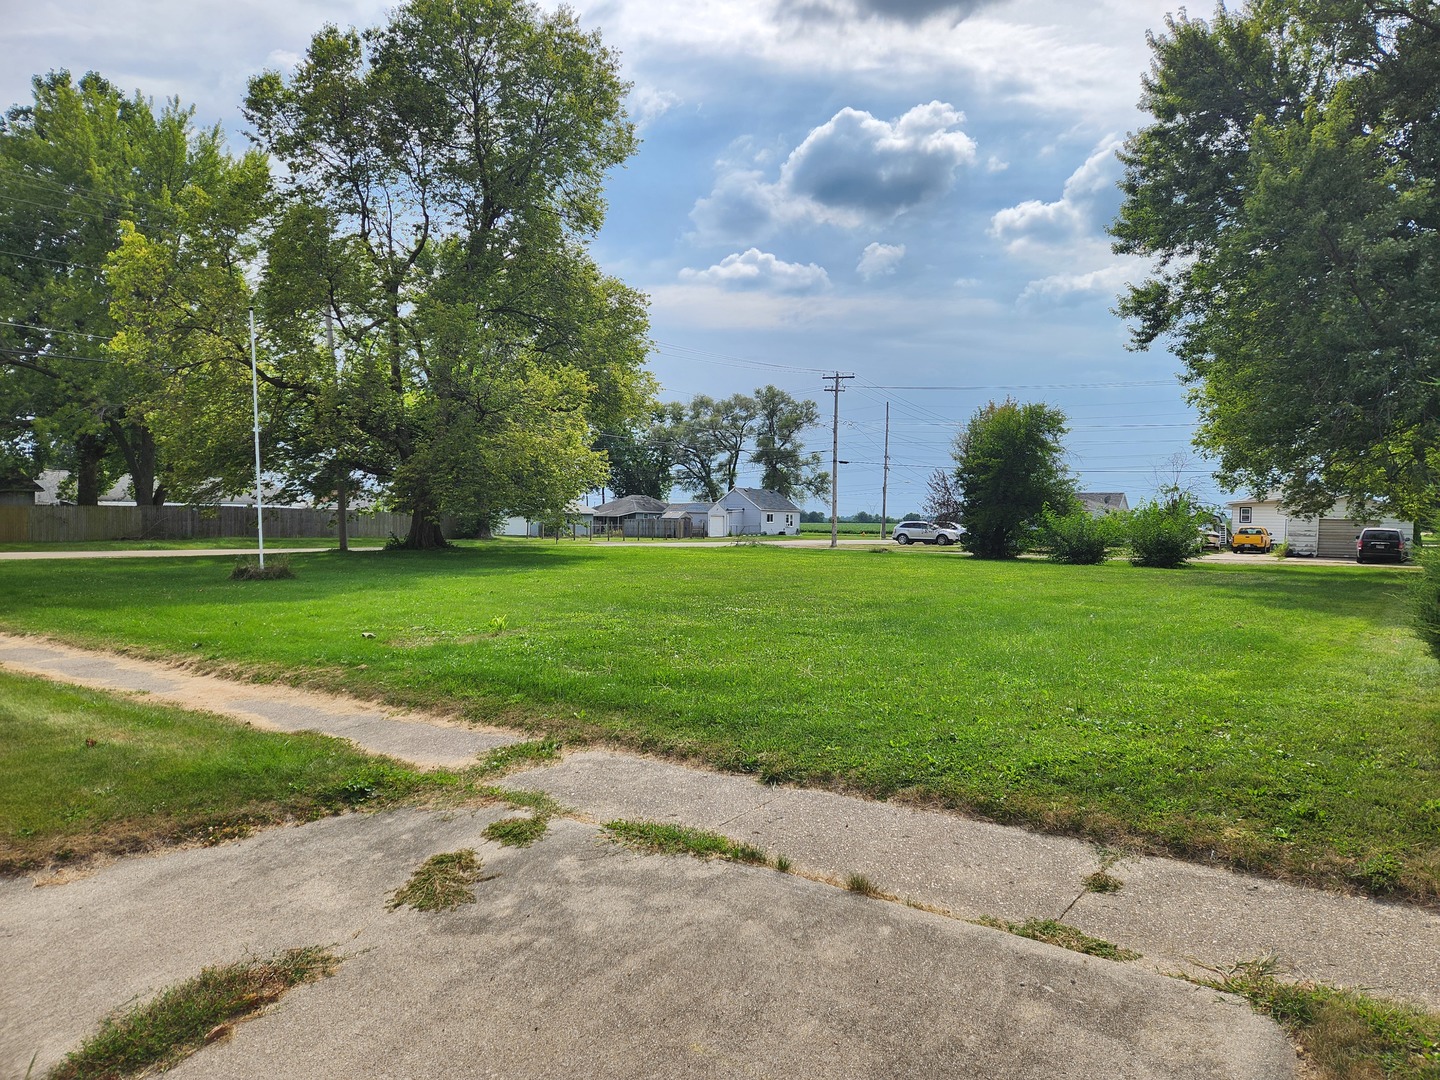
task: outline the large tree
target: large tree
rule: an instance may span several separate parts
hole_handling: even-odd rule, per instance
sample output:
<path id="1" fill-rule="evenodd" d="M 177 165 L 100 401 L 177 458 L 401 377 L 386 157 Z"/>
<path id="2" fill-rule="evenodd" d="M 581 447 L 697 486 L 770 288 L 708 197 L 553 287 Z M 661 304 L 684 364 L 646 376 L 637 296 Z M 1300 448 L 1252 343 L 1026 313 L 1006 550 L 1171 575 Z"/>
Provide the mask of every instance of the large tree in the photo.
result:
<path id="1" fill-rule="evenodd" d="M 10 109 L 0 127 L 0 457 L 30 473 L 51 466 L 69 469 L 76 480 L 76 501 L 93 504 L 114 476 L 129 471 L 138 504 L 161 503 L 165 500 L 166 470 L 147 405 L 156 384 L 147 365 L 118 362 L 107 350 L 116 331 L 106 267 L 126 237 L 139 229 L 162 244 L 181 245 L 187 228 L 184 202 L 195 208 L 197 192 L 215 192 L 233 185 L 235 172 L 264 173 L 258 157 L 231 158 L 217 129 L 195 130 L 192 110 L 170 100 L 159 109 L 138 94 L 128 97 L 94 72 L 76 81 L 64 70 L 33 80 L 33 103 Z"/>
<path id="2" fill-rule="evenodd" d="M 745 461 L 762 466 L 761 486 L 792 499 L 826 495 L 830 476 L 819 468 L 821 460 L 817 453 L 806 453 L 800 436 L 819 421 L 817 405 L 812 401 L 799 399 L 769 384 L 756 390 L 753 395 L 737 394 L 721 399 L 699 394 L 686 403 L 669 403 L 662 412 L 660 437 L 674 462 L 674 482 L 700 499 L 715 501 L 736 485 L 740 468 Z"/>
<path id="3" fill-rule="evenodd" d="M 991 402 L 977 411 L 957 435 L 954 446 L 955 481 L 960 497 L 960 514 L 966 530 L 963 542 L 969 551 L 983 558 L 1011 558 L 1021 553 L 1046 507 L 1068 509 L 1075 497 L 1074 482 L 1063 461 L 1062 438 L 1068 429 L 1063 412 L 1041 403 L 1020 404 L 1008 398 L 1002 403 Z"/>
<path id="4" fill-rule="evenodd" d="M 821 498 L 829 494 L 829 474 L 821 469 L 821 458 L 818 452 L 806 453 L 800 437 L 805 430 L 819 423 L 818 407 L 814 401 L 797 399 L 771 384 L 755 391 L 755 444 L 750 461 L 763 467 L 761 487 L 790 499 Z"/>
<path id="5" fill-rule="evenodd" d="M 293 258 L 265 282 L 266 322 L 275 325 L 275 370 L 313 370 L 323 315 L 333 324 L 345 382 L 335 422 L 349 434 L 346 466 L 374 477 L 412 514 L 411 545 L 436 545 L 441 510 L 460 510 L 480 516 L 555 509 L 604 477 L 605 459 L 593 449 L 586 425 L 612 431 L 642 411 L 650 396 L 644 298 L 598 271 L 585 246 L 603 221 L 602 181 L 636 146 L 615 57 L 564 8 L 550 15 L 521 0 L 415 0 L 397 9 L 385 25 L 361 33 L 328 28 L 317 35 L 289 81 L 272 72 L 251 81 L 246 110 L 261 145 L 284 163 L 294 205 L 287 251 Z"/>
<path id="6" fill-rule="evenodd" d="M 1292 509 L 1317 514 L 1343 496 L 1359 514 L 1377 503 L 1408 516 L 1432 515 L 1440 482 L 1440 307 L 1434 302 L 1440 271 L 1440 9 L 1433 0 L 1254 0 L 1240 11 L 1219 10 L 1207 21 L 1176 17 L 1151 41 L 1154 58 L 1141 101 L 1155 121 L 1129 139 L 1123 151 L 1125 200 L 1112 229 L 1118 251 L 1154 258 L 1155 271 L 1121 300 L 1140 348 L 1165 339 L 1181 358 L 1201 420 L 1195 442 L 1219 463 L 1218 478 L 1237 489 L 1279 489 Z"/>

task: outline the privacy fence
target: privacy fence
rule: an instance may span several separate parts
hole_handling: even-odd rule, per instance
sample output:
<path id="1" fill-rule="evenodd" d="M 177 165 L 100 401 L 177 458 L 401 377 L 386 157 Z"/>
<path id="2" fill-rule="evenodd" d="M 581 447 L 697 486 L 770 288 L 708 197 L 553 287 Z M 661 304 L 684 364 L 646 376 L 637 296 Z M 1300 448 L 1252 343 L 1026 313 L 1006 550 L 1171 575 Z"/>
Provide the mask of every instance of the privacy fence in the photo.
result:
<path id="1" fill-rule="evenodd" d="M 165 540 L 257 536 L 257 525 L 254 507 L 225 506 L 213 507 L 159 506 L 0 506 L 0 543 L 57 543 L 106 540 Z M 263 511 L 266 538 L 337 538 L 338 515 L 335 511 L 270 507 Z M 385 511 L 348 514 L 348 535 L 358 537 L 406 536 L 410 526 L 410 515 Z"/>

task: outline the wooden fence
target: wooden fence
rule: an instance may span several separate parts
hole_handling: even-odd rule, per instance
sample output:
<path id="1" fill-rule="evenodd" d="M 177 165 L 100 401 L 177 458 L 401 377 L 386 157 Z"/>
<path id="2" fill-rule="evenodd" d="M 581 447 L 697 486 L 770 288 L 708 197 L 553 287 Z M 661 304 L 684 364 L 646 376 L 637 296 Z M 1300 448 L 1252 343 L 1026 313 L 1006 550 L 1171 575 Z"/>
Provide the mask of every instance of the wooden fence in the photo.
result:
<path id="1" fill-rule="evenodd" d="M 610 524 L 593 528 L 591 532 L 592 538 L 605 539 L 649 538 L 654 539 L 683 539 L 704 537 L 708 535 L 708 520 L 696 521 L 688 516 L 676 519 L 648 518 L 625 518 L 618 524 Z"/>
<path id="2" fill-rule="evenodd" d="M 253 537 L 257 535 L 256 510 L 252 507 L 229 506 L 209 507 L 166 506 L 158 507 L 114 506 L 23 505 L 0 507 L 0 543 L 59 543 L 106 540 L 165 540 L 230 537 Z M 337 534 L 337 512 L 324 510 L 268 507 L 263 511 L 266 538 L 335 538 Z M 409 514 L 382 512 L 348 514 L 348 535 L 356 537 L 406 536 L 410 526 Z"/>

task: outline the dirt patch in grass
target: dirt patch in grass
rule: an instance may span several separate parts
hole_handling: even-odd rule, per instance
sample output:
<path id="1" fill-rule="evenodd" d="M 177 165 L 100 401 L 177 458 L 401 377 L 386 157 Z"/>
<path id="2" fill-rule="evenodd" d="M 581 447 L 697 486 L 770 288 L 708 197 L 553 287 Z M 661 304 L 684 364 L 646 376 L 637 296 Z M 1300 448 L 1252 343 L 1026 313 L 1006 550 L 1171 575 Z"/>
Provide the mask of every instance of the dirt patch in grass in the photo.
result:
<path id="1" fill-rule="evenodd" d="M 204 969 L 197 977 L 166 990 L 149 1003 L 105 1020 L 97 1033 L 49 1074 L 50 1080 L 108 1080 L 168 1069 L 206 1044 L 228 1036 L 234 1024 L 259 1013 L 295 986 L 332 975 L 341 960 L 326 947 L 312 947 L 286 951 L 269 960 Z"/>

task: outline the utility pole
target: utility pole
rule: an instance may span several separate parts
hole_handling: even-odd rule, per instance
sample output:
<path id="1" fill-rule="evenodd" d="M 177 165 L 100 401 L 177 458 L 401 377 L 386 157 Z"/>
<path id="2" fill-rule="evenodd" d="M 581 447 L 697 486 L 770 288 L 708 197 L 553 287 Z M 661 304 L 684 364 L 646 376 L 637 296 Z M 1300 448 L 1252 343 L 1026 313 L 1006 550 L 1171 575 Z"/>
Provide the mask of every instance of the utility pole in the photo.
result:
<path id="1" fill-rule="evenodd" d="M 887 512 L 888 479 L 889 461 L 888 444 L 890 420 L 890 404 L 887 400 L 885 414 L 885 427 L 882 484 L 882 517 L 880 535 L 881 540 L 885 540 L 886 528 L 888 523 Z"/>
<path id="2" fill-rule="evenodd" d="M 837 371 L 834 375 L 822 377 L 833 384 L 825 390 L 834 394 L 834 408 L 832 428 L 832 460 L 831 483 L 832 488 L 831 539 L 830 545 L 832 549 L 838 547 L 838 437 L 839 395 L 843 389 L 841 381 L 854 378 L 854 374 L 842 374 Z"/>
<path id="3" fill-rule="evenodd" d="M 252 306 L 249 310 L 249 327 L 250 355 L 252 371 L 252 397 L 256 492 L 258 554 L 258 567 L 262 572 L 265 568 L 264 534 L 263 525 L 263 501 L 260 434 L 260 423 L 258 407 L 258 367 L 256 357 L 256 335 L 254 310 Z"/>
<path id="4" fill-rule="evenodd" d="M 341 552 L 348 551 L 348 469 L 341 469 L 342 450 L 339 443 L 343 441 L 342 425 L 339 421 L 341 365 L 335 346 L 333 319 L 332 311 L 327 306 L 326 313 L 326 330 L 330 354 L 335 365 L 336 385 L 336 467 L 338 528 L 337 529 L 338 547 Z"/>

